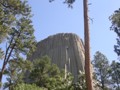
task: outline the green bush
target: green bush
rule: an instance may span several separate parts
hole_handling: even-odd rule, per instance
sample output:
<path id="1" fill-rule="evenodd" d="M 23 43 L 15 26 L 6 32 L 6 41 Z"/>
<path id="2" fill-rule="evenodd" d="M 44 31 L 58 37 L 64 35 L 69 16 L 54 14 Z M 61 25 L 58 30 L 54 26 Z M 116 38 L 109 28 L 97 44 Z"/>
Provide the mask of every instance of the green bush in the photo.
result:
<path id="1" fill-rule="evenodd" d="M 19 84 L 15 87 L 14 88 L 13 90 L 46 90 L 48 89 L 42 88 L 41 88 L 37 86 L 34 84 L 27 84 L 21 83 L 23 84 Z"/>

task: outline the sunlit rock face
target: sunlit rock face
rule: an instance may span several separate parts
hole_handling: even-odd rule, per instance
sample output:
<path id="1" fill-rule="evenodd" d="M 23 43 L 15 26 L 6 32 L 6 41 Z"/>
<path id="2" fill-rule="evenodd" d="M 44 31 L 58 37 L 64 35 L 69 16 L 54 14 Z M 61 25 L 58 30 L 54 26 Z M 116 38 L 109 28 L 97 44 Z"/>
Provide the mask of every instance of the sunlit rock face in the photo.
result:
<path id="1" fill-rule="evenodd" d="M 50 36 L 47 38 L 41 41 L 37 44 L 37 48 L 36 50 L 29 59 L 32 60 L 37 59 L 35 58 L 39 58 L 46 55 L 50 57 L 52 62 L 53 63 L 57 64 L 59 68 L 64 69 L 67 71 L 71 72 L 73 75 L 76 81 L 78 74 L 79 70 L 84 71 L 84 49 L 83 44 L 80 38 L 80 36 L 79 38 L 76 34 L 70 33 L 61 33 L 59 34 L 55 34 L 57 35 Z"/>

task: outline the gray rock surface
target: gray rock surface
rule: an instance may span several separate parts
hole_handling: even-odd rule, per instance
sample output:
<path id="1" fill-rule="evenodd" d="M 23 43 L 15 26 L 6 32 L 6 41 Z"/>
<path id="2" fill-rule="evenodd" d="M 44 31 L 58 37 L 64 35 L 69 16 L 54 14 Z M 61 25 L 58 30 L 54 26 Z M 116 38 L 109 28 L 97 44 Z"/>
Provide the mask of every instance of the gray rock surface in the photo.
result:
<path id="1" fill-rule="evenodd" d="M 65 69 L 70 72 L 74 75 L 75 79 L 77 79 L 77 77 L 79 70 L 84 71 L 84 49 L 83 44 L 81 40 L 76 34 L 70 33 L 61 33 L 51 36 L 49 36 L 49 37 L 41 41 L 37 44 L 37 48 L 36 50 L 29 59 L 32 60 L 39 58 L 46 55 L 50 57 L 52 62 L 53 63 L 57 64 L 59 68 Z"/>

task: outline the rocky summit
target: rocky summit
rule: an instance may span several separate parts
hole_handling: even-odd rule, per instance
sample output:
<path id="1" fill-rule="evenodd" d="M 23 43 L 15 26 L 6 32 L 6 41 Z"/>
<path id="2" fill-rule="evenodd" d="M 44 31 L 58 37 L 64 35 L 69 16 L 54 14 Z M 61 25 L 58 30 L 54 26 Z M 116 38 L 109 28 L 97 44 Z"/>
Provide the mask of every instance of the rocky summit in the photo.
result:
<path id="1" fill-rule="evenodd" d="M 55 35 L 50 36 L 47 38 L 39 42 L 38 42 L 36 51 L 35 51 L 29 59 L 30 60 L 32 61 L 33 60 L 41 57 L 46 55 L 50 57 L 52 62 L 53 63 L 57 64 L 59 68 L 64 69 L 66 70 L 64 71 L 68 71 L 72 73 L 76 81 L 79 71 L 84 71 L 84 46 L 82 41 L 79 36 L 75 35 L 77 34 L 69 33 L 60 33 Z"/>

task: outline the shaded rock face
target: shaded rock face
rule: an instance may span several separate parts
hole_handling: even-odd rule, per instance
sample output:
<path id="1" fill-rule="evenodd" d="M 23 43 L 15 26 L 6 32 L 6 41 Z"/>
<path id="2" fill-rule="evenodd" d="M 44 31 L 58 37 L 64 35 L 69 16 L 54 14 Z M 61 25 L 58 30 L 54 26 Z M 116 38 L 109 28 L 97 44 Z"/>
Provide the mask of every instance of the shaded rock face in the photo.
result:
<path id="1" fill-rule="evenodd" d="M 29 59 L 32 60 L 39 58 L 46 55 L 50 57 L 52 62 L 53 63 L 57 64 L 59 68 L 65 69 L 67 71 L 71 72 L 75 78 L 76 80 L 78 75 L 79 70 L 84 71 L 84 49 L 83 44 L 81 40 L 76 34 L 70 33 L 61 33 L 59 34 L 55 34 L 57 35 L 50 36 L 47 38 L 41 41 L 37 44 L 37 48 L 36 50 Z"/>

